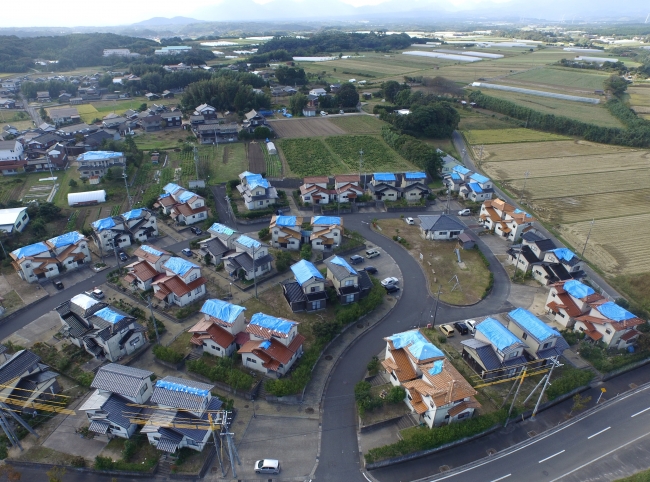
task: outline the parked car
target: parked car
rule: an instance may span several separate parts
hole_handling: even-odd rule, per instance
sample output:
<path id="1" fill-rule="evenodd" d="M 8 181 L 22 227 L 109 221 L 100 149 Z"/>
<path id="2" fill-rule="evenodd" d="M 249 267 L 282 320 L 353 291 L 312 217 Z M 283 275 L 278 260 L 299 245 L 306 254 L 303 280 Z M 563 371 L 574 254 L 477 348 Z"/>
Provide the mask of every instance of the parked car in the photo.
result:
<path id="1" fill-rule="evenodd" d="M 326 116 L 328 115 L 327 112 L 323 111 L 320 111 L 320 115 L 322 116 Z"/>
<path id="2" fill-rule="evenodd" d="M 410 225 L 415 225 L 415 222 L 413 218 L 411 217 L 407 217 L 406 219 L 405 217 L 405 222 Z"/>
<path id="3" fill-rule="evenodd" d="M 394 277 L 387 277 L 381 281 L 381 285 L 385 287 L 398 284 L 399 282 L 398 278 Z"/>
<path id="4" fill-rule="evenodd" d="M 371 274 L 375 274 L 379 271 L 374 267 L 372 266 L 367 266 L 363 269 L 367 272 Z"/>
<path id="5" fill-rule="evenodd" d="M 86 292 L 87 295 L 99 300 L 103 299 L 105 296 L 102 290 L 98 289 L 99 288 L 94 288 L 92 291 Z"/>
<path id="6" fill-rule="evenodd" d="M 196 235 L 200 235 L 203 234 L 202 230 L 200 228 L 196 227 L 192 227 L 191 226 L 190 231 Z"/>
<path id="7" fill-rule="evenodd" d="M 394 293 L 400 290 L 400 288 L 396 285 L 392 284 L 394 285 L 385 286 L 386 291 L 389 295 L 390 294 Z"/>
<path id="8" fill-rule="evenodd" d="M 439 327 L 441 332 L 447 337 L 451 337 L 454 336 L 454 330 L 451 325 L 445 324 Z"/>
<path id="9" fill-rule="evenodd" d="M 61 290 L 65 289 L 63 283 L 59 280 L 56 280 L 52 282 L 56 289 Z"/>
<path id="10" fill-rule="evenodd" d="M 464 322 L 466 326 L 467 326 L 470 333 L 474 334 L 476 330 L 476 328 L 477 322 L 474 320 L 468 320 Z"/>
<path id="11" fill-rule="evenodd" d="M 344 110 L 340 110 L 339 113 L 340 115 L 344 115 L 345 114 Z"/>
<path id="12" fill-rule="evenodd" d="M 471 210 L 468 208 L 467 208 L 459 211 L 458 214 L 460 216 L 467 216 L 471 215 Z"/>
<path id="13" fill-rule="evenodd" d="M 280 468 L 280 464 L 278 460 L 274 459 L 264 459 L 262 460 L 257 460 L 254 465 L 255 473 L 260 474 L 279 474 L 281 469 Z"/>
<path id="14" fill-rule="evenodd" d="M 453 326 L 460 334 L 461 335 L 465 335 L 469 333 L 469 329 L 465 323 L 461 322 L 454 322 Z"/>
<path id="15" fill-rule="evenodd" d="M 361 256 L 357 255 L 353 255 L 349 257 L 351 264 L 358 264 L 363 262 L 364 260 L 365 259 Z"/>
<path id="16" fill-rule="evenodd" d="M 185 248 L 181 250 L 182 254 L 188 257 L 192 257 L 193 256 L 193 252 L 188 248 Z"/>
<path id="17" fill-rule="evenodd" d="M 371 259 L 380 255 L 380 252 L 377 250 L 375 249 L 365 250 L 366 257 L 369 259 Z"/>
<path id="18" fill-rule="evenodd" d="M 128 257 L 125 252 L 121 251 L 120 253 L 119 251 L 119 257 L 122 262 L 124 262 L 128 260 Z"/>

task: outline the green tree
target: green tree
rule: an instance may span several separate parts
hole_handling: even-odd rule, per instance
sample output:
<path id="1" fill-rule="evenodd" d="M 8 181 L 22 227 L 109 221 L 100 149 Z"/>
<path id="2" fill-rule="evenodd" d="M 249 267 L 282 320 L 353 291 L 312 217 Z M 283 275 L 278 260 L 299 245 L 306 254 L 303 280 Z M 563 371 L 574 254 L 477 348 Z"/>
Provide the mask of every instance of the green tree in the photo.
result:
<path id="1" fill-rule="evenodd" d="M 297 115 L 301 114 L 303 109 L 308 103 L 308 97 L 301 93 L 297 93 L 290 97 L 289 104 L 290 110 L 292 115 Z"/>
<path id="2" fill-rule="evenodd" d="M 387 401 L 392 404 L 397 404 L 403 401 L 406 396 L 405 389 L 401 386 L 394 386 L 390 388 L 390 389 L 386 398 Z"/>
<path id="3" fill-rule="evenodd" d="M 271 137 L 271 132 L 269 128 L 265 127 L 256 127 L 253 133 L 253 137 L 256 139 L 265 139 Z"/>
<path id="4" fill-rule="evenodd" d="M 404 89 L 408 89 L 408 86 L 399 84 L 397 81 L 390 80 L 392 81 L 383 82 L 381 86 L 384 97 L 388 102 L 394 103 L 397 95 L 400 91 Z"/>
<path id="5" fill-rule="evenodd" d="M 69 186 L 73 188 L 76 188 L 78 186 L 78 182 L 74 179 L 70 179 L 69 182 Z"/>
<path id="6" fill-rule="evenodd" d="M 300 257 L 305 260 L 310 261 L 312 256 L 312 248 L 311 244 L 307 243 L 308 244 L 304 244 L 300 251 Z"/>
<path id="7" fill-rule="evenodd" d="M 356 107 L 359 101 L 359 95 L 356 89 L 353 84 L 349 83 L 344 83 L 337 94 L 336 99 L 339 105 L 343 107 Z"/>
<path id="8" fill-rule="evenodd" d="M 147 110 L 147 104 L 145 103 L 143 103 L 139 106 L 138 111 L 142 112 L 146 110 Z"/>
<path id="9" fill-rule="evenodd" d="M 613 74 L 609 78 L 605 80 L 604 85 L 605 90 L 612 92 L 612 94 L 618 97 L 625 93 L 627 89 L 629 82 L 623 78 L 617 75 Z"/>

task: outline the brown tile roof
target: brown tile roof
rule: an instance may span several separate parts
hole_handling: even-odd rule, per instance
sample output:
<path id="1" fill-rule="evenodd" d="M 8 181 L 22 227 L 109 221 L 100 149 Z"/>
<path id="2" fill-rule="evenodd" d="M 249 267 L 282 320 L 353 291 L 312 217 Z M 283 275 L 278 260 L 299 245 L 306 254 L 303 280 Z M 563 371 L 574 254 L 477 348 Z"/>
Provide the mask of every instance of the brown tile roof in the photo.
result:
<path id="1" fill-rule="evenodd" d="M 214 323 L 209 319 L 204 318 L 198 322 L 192 327 L 187 331 L 190 333 L 203 333 L 207 332 L 207 329 Z"/>
<path id="2" fill-rule="evenodd" d="M 645 323 L 645 321 L 637 317 L 618 322 L 607 318 L 601 318 L 593 316 L 588 315 L 584 315 L 576 318 L 576 320 L 584 322 L 587 321 L 598 324 L 609 324 L 615 331 L 619 331 L 634 327 L 639 325 Z"/>
<path id="3" fill-rule="evenodd" d="M 492 207 L 500 210 L 510 214 L 510 213 L 514 212 L 516 208 L 512 205 L 500 199 L 496 199 L 492 200 Z"/>
<path id="4" fill-rule="evenodd" d="M 235 335 L 235 343 L 239 345 L 243 345 L 250 340 L 250 334 L 249 334 L 245 332 L 240 332 Z"/>
<path id="5" fill-rule="evenodd" d="M 402 382 L 412 380 L 416 378 L 416 373 L 410 361 L 405 349 L 401 348 L 403 349 L 391 350 L 390 354 L 393 358 L 396 368 L 393 370 L 399 381 Z"/>
<path id="6" fill-rule="evenodd" d="M 313 184 L 318 183 L 323 183 L 327 184 L 329 181 L 329 177 L 327 176 L 314 176 L 310 177 L 305 177 L 304 180 L 304 184 L 313 183 Z"/>
<path id="7" fill-rule="evenodd" d="M 163 256 L 158 256 L 154 254 L 144 250 L 139 246 L 134 253 L 135 256 L 150 262 L 150 263 L 155 264 Z M 171 255 L 170 253 L 163 250 L 155 246 L 155 249 L 160 252 L 164 255 Z"/>
<path id="8" fill-rule="evenodd" d="M 313 185 L 308 187 L 304 185 L 300 185 L 300 191 L 302 195 L 309 193 L 317 192 L 321 193 L 330 194 L 336 191 L 331 191 L 325 188 L 323 188 L 319 186 Z"/>
<path id="9" fill-rule="evenodd" d="M 334 177 L 336 183 L 342 183 L 340 182 L 350 183 L 354 182 L 359 183 L 360 181 L 359 175 L 338 175 Z"/>
<path id="10" fill-rule="evenodd" d="M 357 185 L 349 183 L 342 186 L 335 190 L 335 193 L 344 193 L 344 192 L 349 190 L 354 191 L 359 193 L 363 193 L 363 189 Z"/>
<path id="11" fill-rule="evenodd" d="M 594 325 L 590 322 L 585 320 L 581 320 L 587 329 L 585 333 L 588 336 L 594 341 L 598 341 L 602 339 L 603 335 L 595 329 Z"/>
<path id="12" fill-rule="evenodd" d="M 241 347 L 238 353 L 252 353 L 263 360 L 263 366 L 268 369 L 277 370 L 280 364 L 284 364 L 288 363 L 293 355 L 304 342 L 305 337 L 299 334 L 294 339 L 288 348 L 275 339 L 271 338 L 269 347 L 265 349 L 260 346 L 263 341 L 257 341 L 249 340 Z"/>
<path id="13" fill-rule="evenodd" d="M 469 401 L 464 401 L 453 407 L 448 411 L 449 417 L 453 417 L 461 413 L 465 410 L 469 408 L 477 408 L 481 405 L 473 398 Z"/>
<path id="14" fill-rule="evenodd" d="M 437 390 L 432 386 L 427 383 L 420 378 L 403 383 L 404 387 L 410 390 L 417 390 L 421 395 L 432 396 L 432 397 L 439 393 L 439 390 Z"/>
<path id="15" fill-rule="evenodd" d="M 433 367 L 433 364 L 422 367 L 423 375 L 439 392 L 434 397 L 434 403 L 438 406 L 444 405 L 456 400 L 463 399 L 475 395 L 477 392 L 471 386 L 455 368 L 449 360 L 445 359 L 443 365 L 441 372 L 435 375 L 429 374 L 429 369 Z"/>
<path id="16" fill-rule="evenodd" d="M 132 266 L 132 273 L 135 277 L 141 281 L 147 281 L 152 279 L 159 274 L 149 263 L 145 261 L 140 262 L 136 263 Z"/>
<path id="17" fill-rule="evenodd" d="M 234 342 L 235 338 L 234 336 L 223 328 L 215 324 L 213 324 L 208 328 L 207 332 L 209 335 L 211 340 L 221 347 L 226 348 L 230 346 Z"/>
<path id="18" fill-rule="evenodd" d="M 269 329 L 256 324 L 251 324 L 249 323 L 245 330 L 247 333 L 252 334 L 260 338 L 269 339 L 273 336 L 280 338 L 288 338 L 289 333 L 280 332 Z M 293 321 L 283 318 L 278 318 L 294 325 L 298 325 L 298 322 Z"/>
<path id="19" fill-rule="evenodd" d="M 621 336 L 621 339 L 625 341 L 627 341 L 638 335 L 640 335 L 640 332 L 634 329 L 631 330 Z"/>
<path id="20" fill-rule="evenodd" d="M 550 304 L 555 304 L 556 307 L 564 309 L 568 315 L 575 318 L 581 315 L 582 313 L 569 294 L 565 292 L 561 293 L 558 292 L 557 296 L 560 302 L 560 303 L 551 302 L 547 306 L 552 309 Z"/>
<path id="21" fill-rule="evenodd" d="M 184 203 L 175 205 L 172 209 L 177 212 L 186 217 L 197 213 L 204 212 L 208 210 L 207 206 L 202 206 L 198 208 L 193 208 L 188 204 Z"/>
<path id="22" fill-rule="evenodd" d="M 167 295 L 172 292 L 179 297 L 183 296 L 186 294 L 202 285 L 206 284 L 207 280 L 201 276 L 187 285 L 179 276 L 175 275 L 173 276 L 168 276 L 158 281 L 155 281 L 154 284 L 168 290 Z"/>
<path id="23" fill-rule="evenodd" d="M 173 205 L 177 203 L 176 202 L 172 196 L 166 196 L 162 198 L 159 198 L 157 202 L 159 204 L 164 207 L 168 207 Z"/>
<path id="24" fill-rule="evenodd" d="M 487 214 L 485 215 L 481 215 L 482 218 L 485 218 L 489 216 L 489 217 L 493 222 L 497 222 L 501 221 L 501 218 L 492 207 L 487 207 L 485 210 Z"/>

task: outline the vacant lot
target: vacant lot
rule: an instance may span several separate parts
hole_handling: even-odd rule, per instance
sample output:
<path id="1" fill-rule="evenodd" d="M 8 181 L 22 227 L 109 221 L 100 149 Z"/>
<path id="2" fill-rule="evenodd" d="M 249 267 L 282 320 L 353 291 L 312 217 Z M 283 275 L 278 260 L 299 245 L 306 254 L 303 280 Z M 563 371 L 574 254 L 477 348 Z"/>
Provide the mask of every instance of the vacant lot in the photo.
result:
<path id="1" fill-rule="evenodd" d="M 286 120 L 269 121 L 270 125 L 279 137 L 284 138 L 318 137 L 323 136 L 341 135 L 347 132 L 332 123 L 328 119 L 320 118 L 302 118 Z"/>
<path id="2" fill-rule="evenodd" d="M 254 173 L 261 173 L 266 171 L 265 159 L 259 142 L 252 142 L 248 144 L 248 159 L 249 163 L 248 170 Z"/>
<path id="3" fill-rule="evenodd" d="M 472 144 L 501 144 L 517 142 L 529 142 L 568 140 L 569 138 L 559 135 L 522 128 L 508 128 L 506 129 L 486 129 L 471 131 L 465 131 L 465 135 L 468 141 Z"/>
<path id="4" fill-rule="evenodd" d="M 347 133 L 352 134 L 379 134 L 383 125 L 386 125 L 386 123 L 373 116 L 367 115 L 352 115 L 354 116 L 334 117 L 328 121 L 342 129 Z"/>

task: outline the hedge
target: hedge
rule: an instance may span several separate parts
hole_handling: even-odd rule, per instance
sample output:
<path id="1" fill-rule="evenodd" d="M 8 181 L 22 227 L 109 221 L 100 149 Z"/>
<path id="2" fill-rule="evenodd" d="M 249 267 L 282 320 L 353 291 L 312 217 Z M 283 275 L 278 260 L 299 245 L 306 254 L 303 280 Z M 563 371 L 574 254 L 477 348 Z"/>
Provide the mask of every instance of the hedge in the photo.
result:
<path id="1" fill-rule="evenodd" d="M 549 401 L 554 399 L 579 387 L 587 385 L 595 375 L 591 370 L 582 370 L 564 366 L 562 375 L 558 378 L 552 381 L 546 391 L 546 394 Z"/>
<path id="2" fill-rule="evenodd" d="M 186 362 L 186 366 L 189 372 L 193 372 L 203 376 L 212 381 L 224 382 L 236 390 L 249 390 L 252 386 L 254 382 L 253 377 L 239 370 L 233 368 L 234 363 L 231 358 L 222 358 L 214 357 L 216 360 L 216 365 L 212 365 L 206 362 L 204 358 L 199 359 Z M 203 357 L 210 357 L 210 355 L 203 354 Z"/>
<path id="3" fill-rule="evenodd" d="M 183 354 L 169 347 L 164 346 L 160 345 L 155 345 L 152 350 L 155 357 L 162 361 L 163 361 L 175 364 L 180 362 L 184 358 Z"/>

